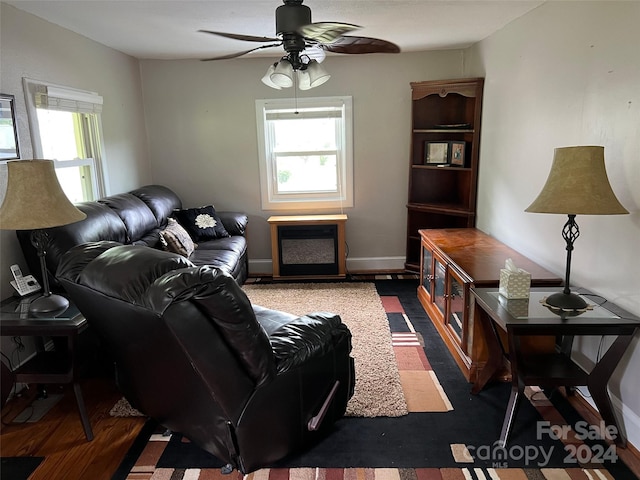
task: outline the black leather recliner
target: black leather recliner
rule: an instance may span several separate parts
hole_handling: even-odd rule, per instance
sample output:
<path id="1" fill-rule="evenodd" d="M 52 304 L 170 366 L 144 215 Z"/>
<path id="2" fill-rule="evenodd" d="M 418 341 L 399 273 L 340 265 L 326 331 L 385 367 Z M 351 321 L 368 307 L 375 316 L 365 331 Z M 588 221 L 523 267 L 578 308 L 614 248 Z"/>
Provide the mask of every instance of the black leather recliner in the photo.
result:
<path id="1" fill-rule="evenodd" d="M 327 432 L 333 422 L 343 416 L 354 385 L 354 365 L 351 356 L 351 334 L 338 315 L 321 312 L 300 317 L 252 305 L 240 286 L 227 274 L 212 266 L 195 266 L 182 256 L 145 247 L 108 242 L 95 242 L 76 246 L 62 257 L 57 274 L 58 279 L 112 353 L 115 360 L 118 386 L 132 405 L 170 430 L 181 433 L 195 444 L 244 473 L 266 466 L 305 446 Z"/>

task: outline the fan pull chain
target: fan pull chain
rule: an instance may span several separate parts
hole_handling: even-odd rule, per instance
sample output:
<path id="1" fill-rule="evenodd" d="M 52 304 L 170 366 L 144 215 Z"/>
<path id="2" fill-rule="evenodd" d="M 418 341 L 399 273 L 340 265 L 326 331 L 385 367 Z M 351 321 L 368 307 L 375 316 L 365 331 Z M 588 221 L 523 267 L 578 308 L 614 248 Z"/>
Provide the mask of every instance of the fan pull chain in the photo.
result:
<path id="1" fill-rule="evenodd" d="M 298 71 L 294 71 L 294 76 L 293 74 L 294 80 L 294 86 L 293 84 L 294 92 L 294 106 L 295 110 L 294 114 L 297 115 L 299 114 L 298 107 L 298 99 L 297 95 L 298 87 Z"/>

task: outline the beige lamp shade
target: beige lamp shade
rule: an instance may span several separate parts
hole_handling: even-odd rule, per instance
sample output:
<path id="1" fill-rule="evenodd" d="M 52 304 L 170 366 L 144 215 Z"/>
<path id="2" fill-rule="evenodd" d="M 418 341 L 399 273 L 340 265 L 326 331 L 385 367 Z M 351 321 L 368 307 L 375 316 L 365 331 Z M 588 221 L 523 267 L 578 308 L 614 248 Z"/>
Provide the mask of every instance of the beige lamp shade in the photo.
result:
<path id="1" fill-rule="evenodd" d="M 620 203 L 616 197 L 610 185 L 604 164 L 604 146 L 574 146 L 556 148 L 550 173 L 542 190 L 538 196 L 525 211 L 539 213 L 603 215 L 622 214 L 630 213 Z"/>
<path id="2" fill-rule="evenodd" d="M 75 207 L 65 195 L 59 183 L 51 160 L 21 160 L 7 162 L 7 169 L 8 173 L 6 194 L 0 210 L 0 229 L 7 230 L 30 230 L 54 227 L 72 223 L 85 219 L 86 215 Z"/>

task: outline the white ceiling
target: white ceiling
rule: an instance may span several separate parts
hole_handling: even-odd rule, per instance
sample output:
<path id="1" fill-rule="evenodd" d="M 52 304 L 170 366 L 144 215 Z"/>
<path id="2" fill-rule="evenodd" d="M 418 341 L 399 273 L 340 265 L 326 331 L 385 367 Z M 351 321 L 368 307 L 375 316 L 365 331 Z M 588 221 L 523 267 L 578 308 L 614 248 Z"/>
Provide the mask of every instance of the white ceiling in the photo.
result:
<path id="1" fill-rule="evenodd" d="M 181 59 L 213 57 L 250 49 L 260 44 L 223 38 L 197 32 L 201 29 L 270 37 L 275 35 L 275 9 L 283 3 L 279 0 L 200 0 L 13 0 L 6 3 L 115 49 L 141 59 Z M 361 25 L 363 29 L 352 32 L 351 35 L 381 38 L 396 43 L 403 52 L 458 48 L 464 48 L 485 38 L 544 2 L 535 0 L 337 0 L 307 0 L 303 3 L 311 8 L 313 22 L 336 21 Z M 278 56 L 280 51 L 272 48 L 251 53 L 250 56 Z"/>

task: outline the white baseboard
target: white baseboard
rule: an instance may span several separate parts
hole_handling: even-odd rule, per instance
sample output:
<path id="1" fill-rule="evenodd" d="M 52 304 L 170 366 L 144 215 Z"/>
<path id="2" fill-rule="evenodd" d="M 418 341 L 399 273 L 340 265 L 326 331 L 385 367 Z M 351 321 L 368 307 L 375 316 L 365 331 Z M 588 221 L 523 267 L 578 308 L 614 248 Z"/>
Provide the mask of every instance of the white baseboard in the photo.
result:
<path id="1" fill-rule="evenodd" d="M 612 402 L 616 411 L 621 413 L 617 413 L 622 420 L 627 436 L 628 443 L 632 444 L 636 449 L 640 448 L 640 417 L 628 407 L 624 405 L 618 397 L 612 396 Z"/>
<path id="2" fill-rule="evenodd" d="M 383 271 L 404 270 L 405 258 L 404 256 L 400 257 L 371 257 L 347 258 L 347 271 L 369 271 L 376 272 Z"/>
<path id="3" fill-rule="evenodd" d="M 347 258 L 346 265 L 347 271 L 356 271 L 361 272 L 370 271 L 374 272 L 400 270 L 404 270 L 405 256 L 400 257 L 371 257 Z M 249 273 L 253 275 L 268 275 L 272 274 L 272 260 L 270 259 L 249 259 Z"/>
<path id="4" fill-rule="evenodd" d="M 269 257 L 269 259 L 249 259 L 249 273 L 252 275 L 271 275 L 273 272 L 272 265 L 272 261 Z"/>

